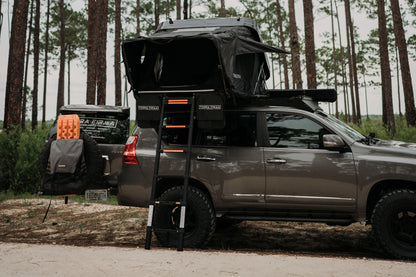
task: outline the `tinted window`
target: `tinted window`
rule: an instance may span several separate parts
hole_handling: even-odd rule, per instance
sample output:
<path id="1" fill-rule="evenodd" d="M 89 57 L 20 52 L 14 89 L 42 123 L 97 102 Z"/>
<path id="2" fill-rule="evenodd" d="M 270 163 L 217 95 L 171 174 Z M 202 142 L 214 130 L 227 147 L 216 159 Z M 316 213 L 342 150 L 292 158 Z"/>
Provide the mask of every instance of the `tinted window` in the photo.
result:
<path id="1" fill-rule="evenodd" d="M 205 129 L 198 130 L 197 140 L 196 143 L 200 145 L 221 146 L 245 146 L 252 147 L 257 146 L 256 123 L 256 113 L 227 112 L 225 116 L 226 118 L 226 123 L 225 128 L 219 129 L 211 129 L 203 130 Z"/>
<path id="2" fill-rule="evenodd" d="M 218 129 L 203 129 L 195 128 L 193 136 L 194 145 L 213 146 L 250 146 L 252 147 L 257 146 L 256 123 L 256 113 L 227 112 L 225 116 L 226 118 L 226 124 L 224 128 Z M 165 143 L 172 144 L 187 144 L 188 129 L 168 129 L 164 131 L 162 138 Z M 164 125 L 176 125 L 187 124 L 189 115 L 184 113 L 175 113 L 167 116 L 164 120 Z"/>
<path id="3" fill-rule="evenodd" d="M 269 145 L 273 147 L 286 148 L 320 149 L 323 148 L 322 135 L 330 133 L 324 127 L 313 121 L 300 115 L 292 114 L 275 114 L 270 113 L 266 115 L 268 134 L 268 139 Z"/>

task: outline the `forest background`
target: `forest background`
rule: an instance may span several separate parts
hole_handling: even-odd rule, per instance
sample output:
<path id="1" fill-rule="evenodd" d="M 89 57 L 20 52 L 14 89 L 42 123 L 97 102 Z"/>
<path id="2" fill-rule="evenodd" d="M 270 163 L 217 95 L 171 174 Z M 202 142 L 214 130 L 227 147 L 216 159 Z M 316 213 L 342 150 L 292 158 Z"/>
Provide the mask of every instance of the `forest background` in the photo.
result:
<path id="1" fill-rule="evenodd" d="M 131 107 L 131 119 L 135 118 L 135 102 L 126 79 L 120 56 L 120 42 L 124 39 L 150 35 L 161 22 L 169 18 L 176 19 L 217 17 L 252 17 L 258 22 L 264 42 L 289 51 L 291 55 L 270 55 L 272 75 L 268 82 L 268 88 L 337 88 L 339 100 L 333 104 L 321 104 L 324 109 L 352 125 L 365 135 L 374 130 L 379 138 L 393 139 L 416 142 L 416 117 L 414 93 L 416 70 L 416 0 L 265 0 L 261 1 L 247 0 L 146 0 L 127 1 L 115 0 L 0 0 L 0 100 L 0 120 L 4 120 L 3 128 L 10 129 L 17 125 L 23 129 L 0 133 L 0 191 L 34 191 L 39 183 L 37 160 L 48 130 L 38 124 L 55 118 L 60 106 L 67 104 L 94 104 L 123 105 Z"/>
<path id="2" fill-rule="evenodd" d="M 339 112 L 345 114 L 346 108 L 352 113 L 352 98 L 348 97 L 348 107 L 345 106 L 344 89 L 349 97 L 350 92 L 348 51 L 347 46 L 346 1 L 338 0 L 327 1 L 317 0 L 311 1 L 313 8 L 314 40 L 317 86 L 323 88 L 335 86 L 331 21 L 331 3 L 333 13 L 334 37 L 337 65 L 338 100 Z M 377 0 L 356 1 L 349 0 L 355 46 L 356 62 L 361 114 L 383 114 L 381 76 L 378 31 Z M 64 82 L 64 104 L 86 103 L 87 74 L 88 1 L 82 0 L 74 1 L 62 1 L 65 7 L 66 51 Z M 47 11 L 48 3 L 50 8 L 48 63 L 46 85 L 46 120 L 54 119 L 56 112 L 60 63 L 60 17 L 58 0 L 40 0 L 39 63 L 37 87 L 38 120 L 42 120 L 43 93 L 45 85 L 44 72 Z M 282 48 L 276 4 L 280 4 L 280 20 L 282 24 L 282 34 L 286 49 L 290 51 L 289 16 L 289 1 L 265 0 L 261 1 L 241 0 L 224 0 L 225 16 L 241 16 L 254 17 L 259 24 L 266 42 Z M 176 1 L 142 1 L 120 1 L 121 15 L 121 39 L 137 37 L 136 7 L 140 4 L 140 35 L 145 36 L 150 34 L 155 30 L 156 12 L 159 12 L 159 23 L 168 17 L 177 19 Z M 133 106 L 134 100 L 131 93 L 127 97 L 123 96 L 131 87 L 125 82 L 124 66 L 121 64 L 121 88 L 116 88 L 114 68 L 115 59 L 115 3 L 119 1 L 110 0 L 108 3 L 106 45 L 106 86 L 105 104 L 115 105 L 115 89 L 122 91 L 122 104 Z M 393 110 L 395 114 L 405 113 L 404 99 L 397 45 L 395 39 L 390 0 L 384 2 L 387 22 L 387 36 L 389 47 Z M 36 0 L 29 1 L 28 6 L 26 45 L 25 53 L 29 48 L 29 56 L 25 55 L 27 73 L 23 81 L 26 85 L 26 119 L 31 119 L 34 85 L 34 46 L 36 7 Z M 1 8 L 2 14 L 0 44 L 0 99 L 5 99 L 9 45 L 13 5 L 12 1 L 2 0 Z M 399 1 L 407 45 L 411 76 L 416 76 L 416 3 L 412 0 Z M 221 8 L 221 1 L 189 1 L 180 1 L 180 17 L 184 19 L 183 4 L 188 3 L 188 18 L 212 17 L 220 16 Z M 300 51 L 301 74 L 303 88 L 307 88 L 307 71 L 305 49 L 304 1 L 294 1 L 294 7 Z M 274 76 L 269 79 L 268 88 L 285 88 L 285 80 L 282 60 L 274 54 L 273 59 Z M 291 57 L 287 54 L 289 84 L 292 88 Z M 342 86 L 341 50 L 343 50 L 344 72 L 346 87 Z M 323 108 L 335 115 L 335 105 L 329 106 L 324 103 Z M 0 105 L 0 120 L 4 119 L 5 105 Z M 132 119 L 136 113 L 132 108 Z M 414 77 L 411 85 L 416 86 Z M 157 4 L 159 9 L 155 10 Z"/>

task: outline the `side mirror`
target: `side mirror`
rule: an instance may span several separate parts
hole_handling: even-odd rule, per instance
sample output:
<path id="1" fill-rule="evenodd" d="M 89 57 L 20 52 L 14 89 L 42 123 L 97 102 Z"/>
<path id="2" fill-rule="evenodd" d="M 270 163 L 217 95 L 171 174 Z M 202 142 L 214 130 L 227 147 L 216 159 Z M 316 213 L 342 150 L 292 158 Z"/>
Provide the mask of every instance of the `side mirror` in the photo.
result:
<path id="1" fill-rule="evenodd" d="M 324 135 L 323 136 L 323 145 L 325 149 L 331 150 L 335 150 L 335 151 L 343 149 L 345 146 L 345 144 L 343 140 L 338 135 L 330 134 L 326 134 Z"/>

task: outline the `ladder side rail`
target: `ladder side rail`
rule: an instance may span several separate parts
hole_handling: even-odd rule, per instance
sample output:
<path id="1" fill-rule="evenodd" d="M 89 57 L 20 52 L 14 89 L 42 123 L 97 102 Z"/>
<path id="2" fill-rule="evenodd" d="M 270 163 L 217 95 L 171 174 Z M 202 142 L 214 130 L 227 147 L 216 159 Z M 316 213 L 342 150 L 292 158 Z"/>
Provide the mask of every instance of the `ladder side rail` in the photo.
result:
<path id="1" fill-rule="evenodd" d="M 154 170 L 152 184 L 152 188 L 150 200 L 149 209 L 147 228 L 146 234 L 145 249 L 149 250 L 150 249 L 152 234 L 152 228 L 154 217 L 154 205 L 158 176 L 160 161 L 162 134 L 165 105 L 164 97 L 163 97 L 161 109 L 160 114 L 160 118 L 158 132 L 158 137 L 156 151 L 155 155 Z"/>
<path id="2" fill-rule="evenodd" d="M 194 121 L 195 99 L 195 93 L 192 97 L 191 107 L 189 121 L 188 135 L 186 155 L 185 173 L 184 178 L 184 184 L 183 195 L 181 203 L 180 221 L 178 241 L 178 246 L 177 251 L 183 251 L 183 246 L 185 227 L 186 203 L 189 180 L 191 162 L 193 130 Z"/>

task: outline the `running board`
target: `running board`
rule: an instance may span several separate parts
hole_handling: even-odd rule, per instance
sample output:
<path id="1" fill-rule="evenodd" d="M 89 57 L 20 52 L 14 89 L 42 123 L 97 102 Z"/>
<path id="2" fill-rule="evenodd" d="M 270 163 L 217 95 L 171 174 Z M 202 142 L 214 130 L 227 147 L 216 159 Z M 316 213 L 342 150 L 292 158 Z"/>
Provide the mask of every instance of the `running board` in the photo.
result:
<path id="1" fill-rule="evenodd" d="M 326 223 L 332 225 L 336 225 L 347 226 L 355 222 L 351 219 L 335 219 L 321 218 L 291 217 L 284 217 L 262 216 L 243 216 L 231 215 L 227 215 L 223 217 L 225 217 L 231 219 L 241 220 L 256 221 L 278 221 L 299 222 L 303 222 Z"/>

